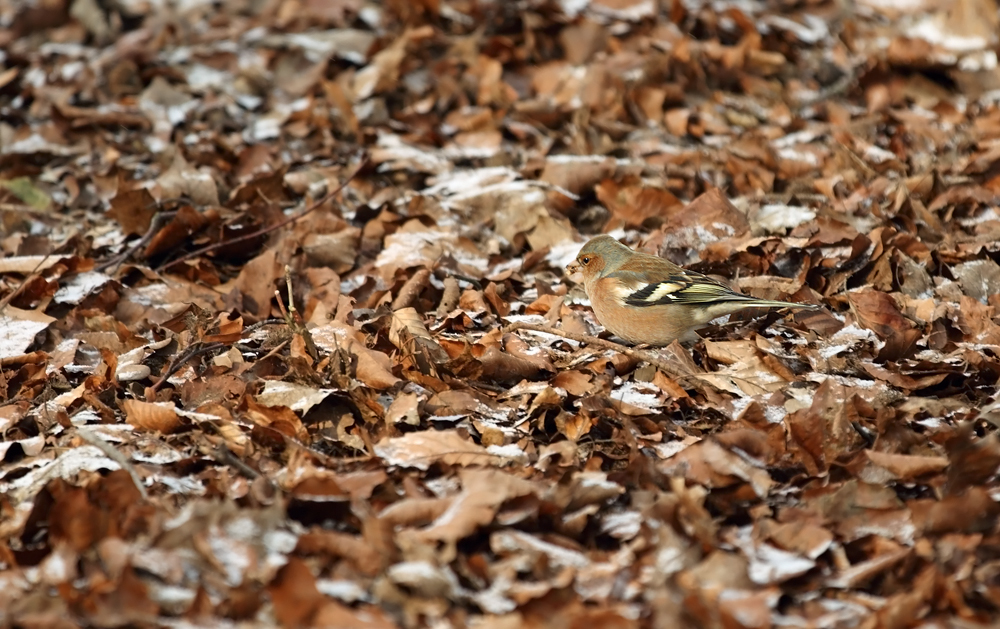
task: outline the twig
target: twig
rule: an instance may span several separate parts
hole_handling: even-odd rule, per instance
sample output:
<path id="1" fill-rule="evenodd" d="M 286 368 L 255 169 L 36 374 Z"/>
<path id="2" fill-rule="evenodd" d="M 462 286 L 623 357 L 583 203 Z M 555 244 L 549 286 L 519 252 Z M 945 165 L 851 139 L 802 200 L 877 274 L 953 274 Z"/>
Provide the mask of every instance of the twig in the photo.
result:
<path id="1" fill-rule="evenodd" d="M 286 446 L 291 446 L 299 449 L 306 453 L 325 466 L 332 469 L 342 469 L 345 464 L 371 461 L 375 457 L 371 454 L 367 454 L 354 457 L 339 457 L 335 458 L 325 454 L 294 437 L 275 431 L 284 441 Z M 252 423 L 263 428 L 268 428 L 250 418 L 246 418 Z"/>
<path id="2" fill-rule="evenodd" d="M 255 232 L 212 244 L 194 251 L 174 260 L 159 266 L 156 271 L 162 271 L 170 267 L 219 248 L 230 246 L 237 243 L 255 239 L 268 234 L 303 218 L 326 203 L 342 191 L 360 172 L 369 161 L 366 155 L 355 169 L 337 188 L 328 193 L 299 213 L 275 224 L 261 229 Z"/>
<path id="3" fill-rule="evenodd" d="M 837 141 L 834 146 L 838 148 L 847 155 L 850 160 L 855 166 L 859 170 L 870 180 L 874 179 L 878 177 L 878 173 L 873 169 L 860 157 L 852 149 L 841 142 Z"/>
<path id="4" fill-rule="evenodd" d="M 286 321 L 287 326 L 293 333 L 301 337 L 304 343 L 306 350 L 314 361 L 319 358 L 319 352 L 316 346 L 309 330 L 298 315 L 294 302 L 291 274 L 291 270 L 289 265 L 285 265 L 285 278 L 287 291 L 288 305 L 287 311 L 282 304 L 279 290 L 275 291 L 278 304 Z"/>
<path id="5" fill-rule="evenodd" d="M 263 477 L 262 475 L 236 456 L 225 444 L 220 444 L 217 448 L 206 445 L 198 448 L 204 453 L 220 464 L 233 467 L 244 476 L 252 480 Z M 273 488 L 273 483 L 265 477 L 265 479 Z"/>
<path id="6" fill-rule="evenodd" d="M 286 346 L 291 342 L 286 339 L 273 348 L 266 354 L 264 356 L 257 358 L 257 362 L 264 361 L 272 356 L 276 355 Z"/>
<path id="7" fill-rule="evenodd" d="M 214 343 L 206 345 L 196 343 L 180 354 L 172 361 L 159 380 L 151 386 L 150 392 L 155 393 L 167 380 L 175 372 L 187 361 L 201 354 L 223 348 L 226 345 L 222 343 Z"/>
<path id="8" fill-rule="evenodd" d="M 856 84 L 858 78 L 855 70 L 853 67 L 851 71 L 847 72 L 833 83 L 809 96 L 800 99 L 794 104 L 797 108 L 797 113 L 801 114 L 803 110 L 818 103 L 827 101 L 847 91 Z"/>
<path id="9" fill-rule="evenodd" d="M 118 450 L 105 440 L 95 433 L 83 427 L 76 427 L 77 433 L 81 438 L 99 449 L 110 458 L 119 464 L 121 468 L 128 472 L 135 486 L 139 492 L 143 500 L 148 500 L 148 495 L 141 478 L 137 471 L 128 459 Z"/>
<path id="10" fill-rule="evenodd" d="M 692 383 L 692 375 L 683 373 L 676 366 L 664 360 L 651 352 L 626 346 L 589 335 L 578 334 L 547 326 L 522 322 L 517 322 L 507 327 L 504 332 L 514 332 L 518 330 L 526 330 L 551 334 L 579 342 L 618 352 L 641 361 L 647 362 L 659 369 L 680 382 Z"/>
<path id="11" fill-rule="evenodd" d="M 111 271 L 112 273 L 117 272 L 118 268 L 131 257 L 141 248 L 147 245 L 160 230 L 169 218 L 173 218 L 178 213 L 175 211 L 157 212 L 151 221 L 146 233 L 131 247 L 123 253 L 97 265 L 95 269 L 102 272 L 107 269 L 114 267 Z"/>
<path id="12" fill-rule="evenodd" d="M 249 325 L 244 328 L 242 336 L 246 336 L 248 333 L 252 333 L 258 329 L 268 325 L 275 325 L 286 324 L 285 320 L 278 318 L 272 318 L 263 320 Z"/>
<path id="13" fill-rule="evenodd" d="M 281 298 L 280 289 L 275 289 L 273 292 L 277 303 L 280 314 L 286 325 L 290 325 L 289 324 L 291 317 L 288 311 L 285 307 L 283 302 Z"/>
<path id="14" fill-rule="evenodd" d="M 40 275 L 39 269 L 46 263 L 49 258 L 53 256 L 53 252 L 48 252 L 38 263 L 32 271 L 20 284 L 17 288 L 0 300 L 0 312 L 2 312 L 7 306 L 24 288 L 28 284 Z"/>

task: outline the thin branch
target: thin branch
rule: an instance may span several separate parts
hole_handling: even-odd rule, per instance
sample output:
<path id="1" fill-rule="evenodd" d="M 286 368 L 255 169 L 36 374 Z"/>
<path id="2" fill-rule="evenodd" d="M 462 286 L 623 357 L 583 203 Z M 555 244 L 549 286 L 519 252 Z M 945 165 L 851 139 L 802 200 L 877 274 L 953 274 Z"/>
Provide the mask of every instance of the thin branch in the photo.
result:
<path id="1" fill-rule="evenodd" d="M 249 325 L 244 328 L 242 335 L 244 337 L 260 328 L 270 325 L 279 325 L 286 324 L 286 321 L 280 318 L 272 318 L 263 320 Z"/>
<path id="2" fill-rule="evenodd" d="M 274 488 L 274 485 L 272 481 L 262 475 L 236 456 L 225 444 L 220 444 L 217 448 L 207 445 L 199 447 L 200 451 L 210 457 L 221 465 L 233 467 L 243 476 L 252 480 L 263 478 Z"/>
<path id="3" fill-rule="evenodd" d="M 130 476 L 142 499 L 147 501 L 148 495 L 141 478 L 135 468 L 127 458 L 118 450 L 108 442 L 95 433 L 83 427 L 76 427 L 77 434 L 85 441 L 96 447 L 122 467 Z"/>
<path id="4" fill-rule="evenodd" d="M 174 217 L 178 213 L 175 211 L 157 212 L 151 221 L 146 233 L 131 247 L 127 251 L 104 262 L 96 266 L 94 270 L 103 271 L 107 269 L 111 269 L 111 273 L 117 272 L 118 268 L 136 253 L 141 248 L 147 245 L 160 230 L 168 220 Z"/>
<path id="5" fill-rule="evenodd" d="M 522 322 L 517 322 L 505 328 L 504 333 L 525 330 L 551 334 L 582 343 L 618 352 L 636 359 L 649 363 L 681 383 L 691 383 L 693 375 L 682 372 L 677 366 L 648 351 L 631 347 L 589 335 L 578 334 L 547 326 Z"/>
<path id="6" fill-rule="evenodd" d="M 308 353 L 313 360 L 319 359 L 319 352 L 316 346 L 309 330 L 299 316 L 296 308 L 294 304 L 293 289 L 291 275 L 291 269 L 289 265 L 285 265 L 285 277 L 287 292 L 288 304 L 287 311 L 283 306 L 279 289 L 275 291 L 277 301 L 280 309 L 286 321 L 288 328 L 296 335 L 301 337 Z"/>
<path id="7" fill-rule="evenodd" d="M 257 358 L 257 362 L 260 362 L 278 354 L 282 349 L 290 343 L 291 341 L 285 340 L 278 345 L 271 349 L 268 353 L 261 357 Z"/>
<path id="8" fill-rule="evenodd" d="M 170 364 L 158 381 L 151 386 L 151 393 L 155 393 L 185 362 L 201 354 L 225 347 L 224 343 L 213 343 L 205 345 L 197 344 L 193 345 L 177 356 Z"/>
<path id="9" fill-rule="evenodd" d="M 369 161 L 366 155 L 355 169 L 338 187 L 325 195 L 298 214 L 290 217 L 275 224 L 261 229 L 255 232 L 209 245 L 200 249 L 196 250 L 158 267 L 156 271 L 161 271 L 216 249 L 233 245 L 242 242 L 258 238 L 278 230 L 303 218 L 326 203 L 342 191 L 360 172 Z"/>
<path id="10" fill-rule="evenodd" d="M 11 292 L 2 299 L 0 299 L 0 312 L 2 312 L 7 306 L 24 288 L 27 285 L 37 277 L 40 276 L 40 269 L 54 254 L 49 251 L 38 263 L 29 275 Z"/>

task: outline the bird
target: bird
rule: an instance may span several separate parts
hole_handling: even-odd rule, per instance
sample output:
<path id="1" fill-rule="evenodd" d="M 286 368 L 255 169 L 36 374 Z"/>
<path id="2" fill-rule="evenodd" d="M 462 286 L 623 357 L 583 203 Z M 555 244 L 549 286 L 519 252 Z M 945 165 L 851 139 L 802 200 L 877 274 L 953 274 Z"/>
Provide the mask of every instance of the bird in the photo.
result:
<path id="1" fill-rule="evenodd" d="M 818 309 L 817 305 L 760 299 L 739 293 L 728 286 L 702 273 L 685 269 L 660 257 L 632 250 L 609 235 L 600 235 L 587 242 L 567 269 L 569 273 L 582 272 L 585 290 L 597 319 L 609 332 L 633 345 L 666 346 L 676 340 L 686 342 L 698 340 L 694 330 L 721 316 L 731 314 L 746 308 L 781 308 Z"/>

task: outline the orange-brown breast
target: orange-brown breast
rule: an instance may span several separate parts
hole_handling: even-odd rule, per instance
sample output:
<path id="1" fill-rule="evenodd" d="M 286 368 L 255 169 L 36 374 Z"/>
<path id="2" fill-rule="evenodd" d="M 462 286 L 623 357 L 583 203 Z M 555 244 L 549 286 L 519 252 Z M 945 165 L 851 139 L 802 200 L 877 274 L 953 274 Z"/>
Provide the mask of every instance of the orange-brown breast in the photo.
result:
<path id="1" fill-rule="evenodd" d="M 612 333 L 628 342 L 636 344 L 666 345 L 679 338 L 686 340 L 694 335 L 690 328 L 702 322 L 692 320 L 690 309 L 664 306 L 626 307 L 620 302 L 616 293 L 610 286 L 615 280 L 604 278 L 587 282 L 585 287 L 595 314 L 602 325 Z M 598 283 L 604 283 L 603 290 L 596 290 Z"/>

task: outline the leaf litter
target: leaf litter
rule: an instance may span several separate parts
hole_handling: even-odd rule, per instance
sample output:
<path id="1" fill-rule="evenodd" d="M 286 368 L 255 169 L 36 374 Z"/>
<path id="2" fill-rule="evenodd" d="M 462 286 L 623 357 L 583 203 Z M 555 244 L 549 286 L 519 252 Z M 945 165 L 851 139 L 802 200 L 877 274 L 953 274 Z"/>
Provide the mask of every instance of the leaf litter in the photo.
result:
<path id="1" fill-rule="evenodd" d="M 289 2 L 262 5 L 100 5 L 88 2 L 10 5 L 0 28 L 0 624 L 15 626 L 244 625 L 394 627 L 987 627 L 1000 619 L 998 440 L 1000 241 L 996 5 L 985 0 L 944 3 L 700 3 L 591 0 L 510 4 L 467 1 Z M 706 326 L 694 345 L 626 350 L 604 338 L 578 281 L 563 270 L 585 240 L 599 232 L 728 281 L 755 297 L 823 303 L 819 312 L 737 314 Z"/>

